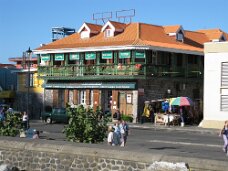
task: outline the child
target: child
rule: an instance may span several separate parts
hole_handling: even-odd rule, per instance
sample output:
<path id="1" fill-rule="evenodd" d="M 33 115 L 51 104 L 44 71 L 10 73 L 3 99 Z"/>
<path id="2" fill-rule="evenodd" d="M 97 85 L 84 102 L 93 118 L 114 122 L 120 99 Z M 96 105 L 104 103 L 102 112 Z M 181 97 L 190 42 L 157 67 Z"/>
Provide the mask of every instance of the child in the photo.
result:
<path id="1" fill-rule="evenodd" d="M 113 134 L 114 130 L 112 126 L 109 126 L 108 129 L 108 135 L 107 139 L 108 145 L 113 145 Z"/>
<path id="2" fill-rule="evenodd" d="M 39 134 L 40 132 L 36 130 L 35 130 L 34 134 L 32 138 L 35 139 L 39 139 Z"/>
<path id="3" fill-rule="evenodd" d="M 226 154 L 227 153 L 228 156 L 227 149 L 228 151 L 227 147 L 228 149 L 228 120 L 226 120 L 224 126 L 221 130 L 219 136 L 223 136 L 224 143 L 223 150 Z"/>

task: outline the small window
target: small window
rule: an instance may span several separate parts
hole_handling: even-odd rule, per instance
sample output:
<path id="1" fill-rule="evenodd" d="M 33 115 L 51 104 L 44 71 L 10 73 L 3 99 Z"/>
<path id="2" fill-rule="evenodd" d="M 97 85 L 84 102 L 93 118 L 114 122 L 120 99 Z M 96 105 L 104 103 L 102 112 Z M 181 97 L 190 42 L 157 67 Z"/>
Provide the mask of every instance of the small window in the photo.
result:
<path id="1" fill-rule="evenodd" d="M 221 105 L 220 106 L 220 110 L 223 111 L 228 111 L 228 95 L 221 95 L 220 103 Z"/>
<path id="2" fill-rule="evenodd" d="M 106 29 L 105 32 L 105 37 L 112 37 L 113 36 L 112 31 L 111 29 Z"/>
<path id="3" fill-rule="evenodd" d="M 180 33 L 177 33 L 177 40 L 179 41 L 183 41 L 184 37 L 182 32 L 178 32 Z"/>
<path id="4" fill-rule="evenodd" d="M 225 37 L 223 35 L 220 40 L 221 41 L 226 41 Z"/>
<path id="5" fill-rule="evenodd" d="M 91 37 L 90 36 L 89 32 L 87 31 L 82 31 L 81 33 L 81 37 L 82 39 L 87 38 Z"/>

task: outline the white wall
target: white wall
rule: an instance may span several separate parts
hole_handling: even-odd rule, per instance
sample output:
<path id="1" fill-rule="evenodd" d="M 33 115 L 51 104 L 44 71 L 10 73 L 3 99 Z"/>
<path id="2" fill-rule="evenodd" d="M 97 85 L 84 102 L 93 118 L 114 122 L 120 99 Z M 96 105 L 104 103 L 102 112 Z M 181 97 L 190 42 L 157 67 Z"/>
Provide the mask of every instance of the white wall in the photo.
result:
<path id="1" fill-rule="evenodd" d="M 221 111 L 220 108 L 220 97 L 222 92 L 221 81 L 221 63 L 224 62 L 228 62 L 228 41 L 227 44 L 221 43 L 211 43 L 205 44 L 205 51 L 204 72 L 204 120 L 208 120 L 221 121 L 228 120 L 228 111 Z M 228 87 L 223 89 L 223 92 L 228 90 Z M 223 50 L 217 48 L 219 47 L 220 45 Z M 217 45 L 215 49 L 213 45 Z M 226 49 L 224 52 L 224 48 Z"/>

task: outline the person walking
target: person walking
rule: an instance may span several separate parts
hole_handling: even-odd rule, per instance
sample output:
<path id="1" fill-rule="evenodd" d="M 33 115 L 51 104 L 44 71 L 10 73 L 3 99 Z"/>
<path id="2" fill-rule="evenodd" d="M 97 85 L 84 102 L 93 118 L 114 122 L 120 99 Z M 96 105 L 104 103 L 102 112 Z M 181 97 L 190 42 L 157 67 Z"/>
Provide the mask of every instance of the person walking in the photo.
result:
<path id="1" fill-rule="evenodd" d="M 120 135 L 120 146 L 123 147 L 125 146 L 125 141 L 124 140 L 125 134 L 124 121 L 120 120 L 122 121 L 119 121 Z"/>
<path id="2" fill-rule="evenodd" d="M 121 134 L 119 125 L 119 121 L 118 121 L 114 124 L 113 129 L 114 127 L 113 140 L 113 145 L 120 145 L 121 141 L 120 143 Z"/>
<path id="3" fill-rule="evenodd" d="M 223 138 L 224 143 L 223 150 L 228 156 L 228 120 L 226 120 L 223 127 L 220 132 L 219 135 L 220 136 L 224 137 Z"/>
<path id="4" fill-rule="evenodd" d="M 126 122 L 126 121 L 123 120 L 122 125 L 123 123 L 123 127 L 125 131 L 124 138 L 124 147 L 126 145 L 128 134 L 129 136 L 129 126 Z"/>

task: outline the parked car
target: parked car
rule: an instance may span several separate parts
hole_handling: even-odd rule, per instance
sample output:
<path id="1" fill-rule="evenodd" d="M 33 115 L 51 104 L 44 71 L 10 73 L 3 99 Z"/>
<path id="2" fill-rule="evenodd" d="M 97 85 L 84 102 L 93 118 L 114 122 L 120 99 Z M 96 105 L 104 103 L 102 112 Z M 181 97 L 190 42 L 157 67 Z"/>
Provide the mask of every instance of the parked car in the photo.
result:
<path id="1" fill-rule="evenodd" d="M 54 108 L 49 112 L 43 112 L 41 116 L 42 120 L 43 120 L 47 123 L 51 124 L 53 121 L 58 122 L 64 123 L 68 123 L 69 117 L 67 116 L 66 109 L 64 108 Z"/>

